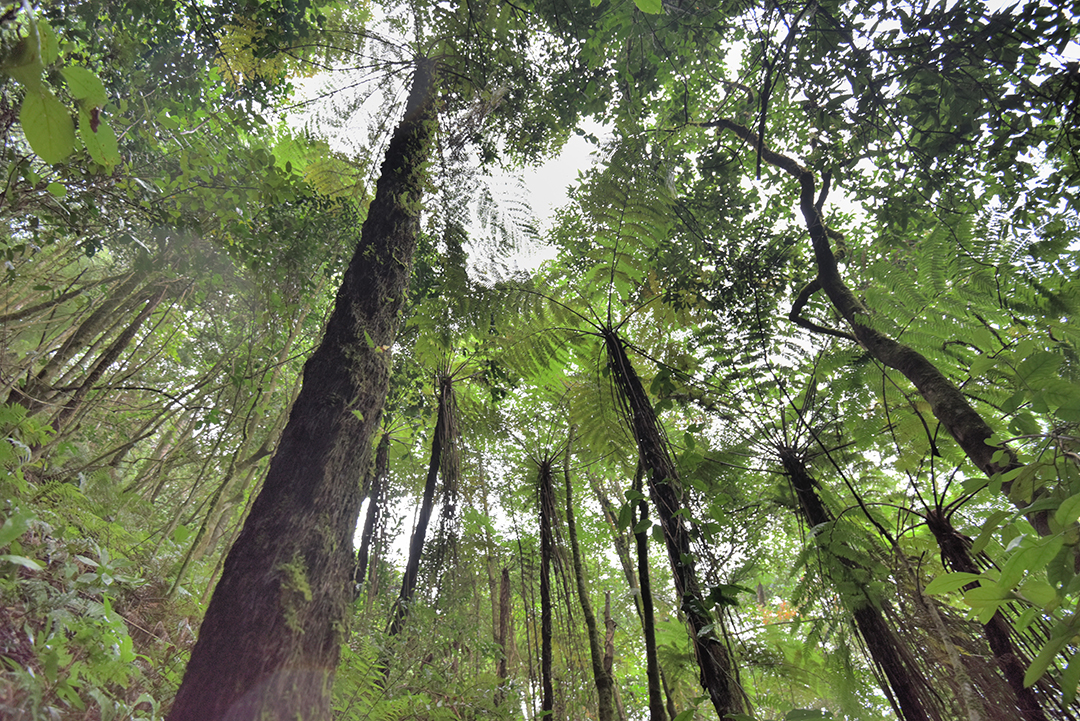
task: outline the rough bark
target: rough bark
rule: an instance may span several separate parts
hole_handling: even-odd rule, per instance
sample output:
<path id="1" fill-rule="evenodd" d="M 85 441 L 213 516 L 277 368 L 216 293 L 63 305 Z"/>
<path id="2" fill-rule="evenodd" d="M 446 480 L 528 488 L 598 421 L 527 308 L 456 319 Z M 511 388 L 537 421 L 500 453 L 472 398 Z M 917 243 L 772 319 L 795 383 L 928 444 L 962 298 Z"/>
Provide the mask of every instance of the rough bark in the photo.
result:
<path id="1" fill-rule="evenodd" d="M 321 344 L 304 366 L 303 383 L 262 488 L 224 565 L 222 576 L 212 597 L 182 683 L 168 718 L 172 721 L 326 720 L 330 718 L 330 691 L 346 629 L 351 596 L 349 580 L 353 565 L 351 543 L 360 505 L 360 481 L 370 460 L 372 440 L 379 428 L 389 380 L 390 354 L 383 349 L 393 346 L 416 245 L 424 172 L 435 121 L 434 88 L 435 62 L 422 58 L 417 63 L 405 114 L 392 136 L 358 247 L 347 269 Z"/>
<path id="2" fill-rule="evenodd" d="M 391 612 L 391 621 L 388 632 L 392 636 L 398 634 L 406 621 L 415 590 L 427 531 L 434 505 L 434 497 L 443 454 L 448 441 L 452 395 L 452 382 L 448 377 L 440 380 L 437 420 L 433 435 L 429 465 L 424 491 L 416 525 L 410 540 L 409 555 L 398 598 Z"/>
<path id="3" fill-rule="evenodd" d="M 888 683 L 884 690 L 896 708 L 899 717 L 905 721 L 938 721 L 943 718 L 933 699 L 933 688 L 928 680 L 924 677 L 897 635 L 885 619 L 880 609 L 866 596 L 855 598 L 848 594 L 841 594 L 841 600 L 847 607 L 873 661 Z M 780 459 L 798 499 L 800 510 L 808 525 L 813 527 L 832 522 L 833 518 L 822 502 L 816 490 L 816 482 L 810 475 L 798 453 L 790 449 L 780 449 Z M 854 562 L 842 557 L 840 561 L 846 568 L 854 568 Z"/>
<path id="4" fill-rule="evenodd" d="M 690 535 L 682 516 L 677 514 L 683 507 L 679 478 L 651 404 L 638 376 L 627 356 L 621 340 L 613 330 L 607 328 L 603 333 L 610 366 L 638 447 L 640 460 L 647 476 L 650 494 L 660 520 L 676 589 L 689 625 L 689 635 L 700 670 L 700 680 L 720 718 L 728 714 L 749 712 L 749 704 L 740 684 L 737 670 L 726 643 L 716 635 L 714 629 L 722 627 L 722 619 L 714 619 L 705 607 L 690 546 Z"/>
<path id="5" fill-rule="evenodd" d="M 598 721 L 612 721 L 614 712 L 612 692 L 613 682 L 609 665 L 605 666 L 605 657 L 601 645 L 595 616 L 587 588 L 586 573 L 581 555 L 573 506 L 573 496 L 570 469 L 570 460 L 575 429 L 571 426 L 564 458 L 564 475 L 566 494 L 566 520 L 568 533 L 570 540 L 576 584 L 586 626 L 594 679 L 598 695 Z"/>
<path id="6" fill-rule="evenodd" d="M 988 623 L 983 625 L 984 634 L 997 663 L 1014 695 L 1018 712 L 1025 721 L 1047 721 L 1047 715 L 1033 689 L 1024 686 L 1023 679 L 1029 660 L 1012 642 L 1010 625 L 999 610 Z M 980 572 L 971 558 L 967 539 L 956 532 L 946 515 L 937 509 L 927 515 L 928 526 L 937 541 L 943 559 L 952 571 L 976 574 Z"/>
<path id="7" fill-rule="evenodd" d="M 635 534 L 637 553 L 638 573 L 642 610 L 642 621 L 646 650 L 647 686 L 651 721 L 667 721 L 662 690 L 655 629 L 655 618 L 648 558 L 648 532 L 644 529 Z M 635 520 L 635 528 L 648 520 L 648 504 L 643 500 L 638 503 L 638 516 Z"/>
<path id="8" fill-rule="evenodd" d="M 870 313 L 842 279 L 819 208 L 825 197 L 818 199 L 814 174 L 790 157 L 762 148 L 761 156 L 765 161 L 795 177 L 800 184 L 800 207 L 811 241 L 818 270 L 816 282 L 851 328 L 857 341 L 878 361 L 904 375 L 915 387 L 930 406 L 933 413 L 976 467 L 991 478 L 1019 468 L 1015 454 L 1007 445 L 987 443 L 994 432 L 960 390 L 925 356 L 870 326 L 867 322 Z M 729 130 L 744 140 L 761 146 L 757 134 L 745 127 L 724 118 L 703 125 Z M 1047 510 L 1026 516 L 1040 535 L 1050 535 Z M 1021 508 L 1039 499 L 1037 492 L 1033 498 L 1010 499 Z M 1008 497 L 1013 483 L 1006 479 L 1000 487 Z"/>
<path id="9" fill-rule="evenodd" d="M 546 458 L 539 466 L 539 513 L 541 556 L 540 581 L 541 605 L 541 713 L 550 718 L 554 708 L 554 699 L 552 673 L 552 643 L 553 627 L 551 591 L 551 566 L 554 554 L 553 521 L 555 502 L 550 460 Z"/>

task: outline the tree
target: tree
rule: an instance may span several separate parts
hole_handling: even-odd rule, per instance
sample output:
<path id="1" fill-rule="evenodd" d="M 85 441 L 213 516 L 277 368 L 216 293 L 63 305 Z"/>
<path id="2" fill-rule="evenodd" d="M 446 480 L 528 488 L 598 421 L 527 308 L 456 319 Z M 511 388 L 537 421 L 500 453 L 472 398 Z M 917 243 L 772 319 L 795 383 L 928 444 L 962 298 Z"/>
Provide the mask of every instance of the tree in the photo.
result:
<path id="1" fill-rule="evenodd" d="M 265 482 L 239 537 L 230 551 L 170 715 L 170 720 L 311 716 L 329 717 L 329 693 L 343 637 L 353 552 L 345 543 L 360 511 L 359 480 L 368 467 L 372 439 L 379 426 L 389 375 L 389 348 L 393 346 L 416 239 L 425 162 L 434 128 L 437 64 L 431 59 L 419 58 L 406 108 L 388 147 L 380 180 L 357 248 L 345 276 L 321 346 L 305 364 L 305 385 L 295 402 Z"/>

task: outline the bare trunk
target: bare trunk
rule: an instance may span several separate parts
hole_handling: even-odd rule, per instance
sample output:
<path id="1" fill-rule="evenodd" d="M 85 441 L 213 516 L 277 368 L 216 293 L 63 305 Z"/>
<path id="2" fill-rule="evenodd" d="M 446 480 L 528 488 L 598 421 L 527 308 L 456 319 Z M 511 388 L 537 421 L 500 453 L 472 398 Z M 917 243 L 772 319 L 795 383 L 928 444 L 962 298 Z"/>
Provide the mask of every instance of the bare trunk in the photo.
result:
<path id="1" fill-rule="evenodd" d="M 539 476 L 539 512 L 541 559 L 540 578 L 541 610 L 541 713 L 549 718 L 554 709 L 554 699 L 552 673 L 552 633 L 553 635 L 551 588 L 551 566 L 554 554 L 553 519 L 555 508 L 554 492 L 549 458 L 540 463 Z"/>
<path id="2" fill-rule="evenodd" d="M 605 664 L 606 658 L 601 648 L 595 615 L 591 605 L 586 582 L 586 574 L 580 551 L 574 515 L 570 463 L 575 427 L 571 427 L 566 447 L 564 465 L 564 474 L 566 494 L 566 522 L 571 545 L 573 564 L 577 589 L 587 630 L 594 680 L 598 695 L 598 721 L 613 721 L 613 708 L 611 667 L 610 663 Z M 610 613 L 610 600 L 607 609 Z"/>
<path id="3" fill-rule="evenodd" d="M 367 577 L 372 538 L 382 512 L 385 499 L 386 476 L 388 472 L 390 435 L 384 432 L 377 448 L 373 470 L 368 475 L 367 494 L 368 506 L 356 560 L 353 578 L 355 593 L 359 594 Z"/>

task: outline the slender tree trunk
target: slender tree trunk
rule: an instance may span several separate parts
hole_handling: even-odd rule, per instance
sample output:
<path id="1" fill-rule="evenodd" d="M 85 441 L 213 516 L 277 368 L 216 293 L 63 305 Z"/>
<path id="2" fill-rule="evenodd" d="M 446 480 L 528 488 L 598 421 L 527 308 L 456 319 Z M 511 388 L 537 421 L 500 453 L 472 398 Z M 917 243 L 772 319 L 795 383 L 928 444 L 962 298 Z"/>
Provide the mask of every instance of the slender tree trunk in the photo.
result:
<path id="1" fill-rule="evenodd" d="M 509 673 L 509 660 L 510 650 L 508 642 L 509 638 L 509 629 L 511 621 L 511 596 L 509 568 L 505 567 L 502 569 L 499 593 L 499 612 L 496 641 L 500 647 L 502 654 L 498 661 L 497 668 L 497 674 L 499 681 L 499 687 L 495 697 L 495 706 L 500 705 L 506 696 L 505 686 Z"/>
<path id="2" fill-rule="evenodd" d="M 689 532 L 681 515 L 676 515 L 683 507 L 679 478 L 651 404 L 638 376 L 627 356 L 622 341 L 612 329 L 605 329 L 604 336 L 610 366 L 638 446 L 640 460 L 648 478 L 650 494 L 659 516 L 676 588 L 689 624 L 689 636 L 699 665 L 701 682 L 720 718 L 733 713 L 748 713 L 749 705 L 738 678 L 738 672 L 725 642 L 713 630 L 722 627 L 722 617 L 714 619 L 705 607 L 690 546 Z"/>
<path id="3" fill-rule="evenodd" d="M 370 480 L 367 491 L 368 506 L 355 565 L 353 579 L 356 595 L 360 593 L 367 576 L 372 540 L 376 526 L 382 513 L 385 500 L 385 489 L 388 471 L 390 438 L 389 433 L 384 432 L 377 448 L 373 471 L 369 474 Z"/>
<path id="4" fill-rule="evenodd" d="M 564 458 L 564 474 L 566 493 L 566 520 L 571 546 L 577 589 L 587 630 L 594 680 L 598 695 L 598 721 L 612 721 L 613 717 L 612 681 L 610 664 L 605 665 L 605 658 L 600 642 L 595 615 L 591 605 L 586 582 L 586 574 L 580 550 L 573 506 L 573 495 L 570 470 L 570 460 L 576 427 L 571 426 Z"/>
<path id="5" fill-rule="evenodd" d="M 392 637 L 400 632 L 406 620 L 415 590 L 427 531 L 433 509 L 436 486 L 444 452 L 449 444 L 451 432 L 452 396 L 453 392 L 451 378 L 441 378 L 440 383 L 436 426 L 433 434 L 429 467 L 417 522 L 410 541 L 409 554 L 398 598 L 391 613 L 392 618 L 388 632 Z"/>
<path id="6" fill-rule="evenodd" d="M 61 304 L 68 300 L 84 293 L 90 288 L 114 282 L 124 277 L 123 275 L 115 275 L 94 281 L 90 281 L 85 284 L 58 294 L 49 300 L 41 302 L 31 306 L 27 306 L 11 312 L 0 315 L 0 324 L 6 325 L 31 316 Z"/>
<path id="7" fill-rule="evenodd" d="M 551 567 L 554 551 L 553 525 L 555 510 L 555 501 L 550 460 L 545 458 L 539 467 L 539 514 L 541 557 L 540 579 L 541 609 L 541 714 L 550 719 L 554 709 L 554 699 L 552 673 L 552 640 L 553 630 L 551 588 Z"/>
<path id="8" fill-rule="evenodd" d="M 642 607 L 642 622 L 646 651 L 646 662 L 648 701 L 651 721 L 667 721 L 662 690 L 655 629 L 655 619 L 648 556 L 648 530 L 643 528 L 634 535 L 636 541 L 639 584 Z M 638 502 L 638 516 L 635 520 L 635 527 L 644 527 L 648 518 L 648 506 L 645 500 Z M 640 486 L 640 475 L 637 485 Z"/>
<path id="9" fill-rule="evenodd" d="M 13 391 L 10 401 L 18 403 L 26 408 L 28 416 L 42 412 L 49 405 L 47 401 L 52 394 L 50 386 L 53 379 L 66 364 L 79 352 L 84 349 L 109 326 L 114 312 L 120 305 L 126 302 L 148 275 L 147 269 L 132 271 L 63 342 L 37 374 L 32 377 L 24 389 Z"/>
<path id="10" fill-rule="evenodd" d="M 94 385 L 119 358 L 147 319 L 162 301 L 168 289 L 167 285 L 163 286 L 146 301 L 142 310 L 111 344 L 105 352 L 100 356 L 73 395 L 56 416 L 52 424 L 58 435 L 66 427 L 72 418 L 79 410 Z"/>
<path id="11" fill-rule="evenodd" d="M 435 123 L 435 62 L 419 59 L 403 119 L 394 131 L 358 246 L 340 288 L 322 343 L 305 365 L 303 383 L 262 488 L 227 559 L 207 611 L 168 721 L 329 720 L 330 692 L 344 635 L 351 596 L 349 581 L 354 562 L 350 544 L 360 507 L 360 481 L 371 459 L 372 440 L 379 427 L 389 379 L 390 355 L 382 349 L 393 346 L 416 245 L 425 164 Z"/>

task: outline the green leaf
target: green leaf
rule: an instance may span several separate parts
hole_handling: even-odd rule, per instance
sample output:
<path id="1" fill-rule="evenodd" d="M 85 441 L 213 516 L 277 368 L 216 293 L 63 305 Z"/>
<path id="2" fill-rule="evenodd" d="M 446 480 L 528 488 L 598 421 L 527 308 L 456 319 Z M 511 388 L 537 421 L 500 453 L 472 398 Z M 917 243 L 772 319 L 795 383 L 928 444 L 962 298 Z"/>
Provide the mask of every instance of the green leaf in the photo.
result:
<path id="1" fill-rule="evenodd" d="M 20 122 L 24 133 L 33 151 L 46 163 L 53 164 L 61 162 L 75 149 L 75 131 L 71 116 L 67 108 L 46 88 L 41 87 L 34 91 L 28 91 L 24 99 L 20 115 Z"/>
<path id="2" fill-rule="evenodd" d="M 121 161 L 116 137 L 112 128 L 106 123 L 99 120 L 95 131 L 93 127 L 92 117 L 96 110 L 89 110 L 81 108 L 79 114 L 79 134 L 88 152 L 94 161 L 108 168 L 112 168 Z"/>
<path id="3" fill-rule="evenodd" d="M 1069 627 L 1065 632 L 1050 639 L 1043 647 L 1026 671 L 1023 682 L 1025 687 L 1030 687 L 1044 674 L 1056 655 L 1072 636 L 1072 631 Z"/>
<path id="4" fill-rule="evenodd" d="M 56 197 L 65 197 L 67 194 L 67 187 L 61 183 L 55 182 L 48 183 L 47 189 L 49 193 Z"/>
<path id="5" fill-rule="evenodd" d="M 832 719 L 833 715 L 829 711 L 817 709 L 795 709 L 785 714 L 784 721 L 808 721 L 824 719 Z"/>
<path id="6" fill-rule="evenodd" d="M 0 548 L 2 548 L 18 538 L 28 529 L 30 521 L 35 517 L 27 512 L 17 512 L 5 520 L 2 527 L 0 527 Z"/>
<path id="7" fill-rule="evenodd" d="M 4 562 L 22 566 L 33 571 L 39 571 L 43 570 L 43 567 L 35 561 L 26 557 L 19 555 L 6 555 L 0 555 L 0 562 Z"/>
<path id="8" fill-rule="evenodd" d="M 929 595 L 937 595 L 952 592 L 960 589 L 964 586 L 981 578 L 980 574 L 961 572 L 954 572 L 941 575 L 934 579 L 925 587 L 924 592 Z"/>
<path id="9" fill-rule="evenodd" d="M 1080 494 L 1076 494 L 1064 500 L 1055 513 L 1055 520 L 1063 526 L 1070 525 L 1080 519 Z"/>
<path id="10" fill-rule="evenodd" d="M 662 12 L 662 0 L 635 0 L 635 3 L 639 10 L 645 13 L 652 14 L 658 14 Z"/>
<path id="11" fill-rule="evenodd" d="M 41 62 L 46 66 L 55 62 L 59 56 L 59 40 L 54 30 L 45 18 L 39 17 L 36 22 L 40 46 L 40 54 Z"/>
<path id="12" fill-rule="evenodd" d="M 75 99 L 84 101 L 91 106 L 104 106 L 108 98 L 105 88 L 98 76 L 86 68 L 78 66 L 65 66 L 60 70 L 66 82 L 70 93 Z"/>

